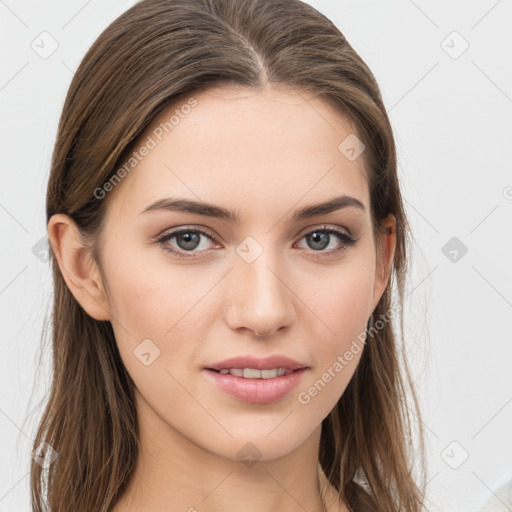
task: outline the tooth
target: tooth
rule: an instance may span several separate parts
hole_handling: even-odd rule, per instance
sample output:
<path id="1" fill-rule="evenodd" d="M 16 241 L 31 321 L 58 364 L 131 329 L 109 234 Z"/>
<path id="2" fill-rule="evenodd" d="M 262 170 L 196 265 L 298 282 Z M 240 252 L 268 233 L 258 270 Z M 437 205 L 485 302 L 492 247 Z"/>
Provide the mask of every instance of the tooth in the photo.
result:
<path id="1" fill-rule="evenodd" d="M 226 368 L 219 370 L 219 373 L 224 374 L 230 374 L 234 376 L 246 378 L 251 379 L 268 379 L 282 376 L 287 375 L 294 371 L 283 368 L 267 369 L 263 370 L 248 368 L 239 369 L 235 368 L 229 369 Z"/>
<path id="2" fill-rule="evenodd" d="M 261 370 L 257 369 L 248 368 L 244 368 L 243 371 L 243 377 L 246 378 L 261 378 L 262 374 Z"/>

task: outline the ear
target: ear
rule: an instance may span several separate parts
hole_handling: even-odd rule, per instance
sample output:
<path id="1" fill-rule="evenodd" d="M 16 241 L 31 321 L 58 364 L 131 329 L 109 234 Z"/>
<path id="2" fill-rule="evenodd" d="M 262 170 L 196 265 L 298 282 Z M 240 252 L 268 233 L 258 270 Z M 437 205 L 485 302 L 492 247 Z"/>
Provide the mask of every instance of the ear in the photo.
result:
<path id="1" fill-rule="evenodd" d="M 389 214 L 386 218 L 381 221 L 383 233 L 379 233 L 377 237 L 378 241 L 376 251 L 377 251 L 376 268 L 374 284 L 374 303 L 373 308 L 375 309 L 388 283 L 391 274 L 396 244 L 396 219 L 393 214 Z"/>
<path id="2" fill-rule="evenodd" d="M 91 253 L 82 243 L 80 237 L 80 232 L 74 221 L 69 216 L 62 214 L 54 214 L 48 223 L 48 236 L 59 267 L 67 286 L 75 298 L 86 312 L 96 320 L 111 320 L 110 309 L 98 266 Z"/>

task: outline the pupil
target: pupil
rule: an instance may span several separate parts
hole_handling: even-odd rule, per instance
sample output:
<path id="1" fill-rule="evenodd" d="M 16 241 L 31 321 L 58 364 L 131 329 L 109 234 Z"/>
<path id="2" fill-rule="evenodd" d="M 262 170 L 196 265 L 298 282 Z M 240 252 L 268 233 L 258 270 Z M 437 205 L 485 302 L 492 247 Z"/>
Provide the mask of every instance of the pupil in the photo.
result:
<path id="1" fill-rule="evenodd" d="M 313 240 L 313 244 L 315 244 L 319 243 L 321 245 L 318 247 L 311 247 L 314 248 L 319 249 L 323 249 L 328 246 L 328 242 L 329 234 L 327 233 L 323 233 L 315 232 L 310 235 Z M 321 242 L 322 238 L 323 238 L 324 243 Z"/>
<path id="2" fill-rule="evenodd" d="M 182 249 L 187 250 L 195 249 L 198 245 L 199 241 L 199 234 L 195 233 L 185 233 L 183 234 L 179 234 L 177 238 L 178 244 Z M 185 243 L 179 243 L 184 242 Z"/>

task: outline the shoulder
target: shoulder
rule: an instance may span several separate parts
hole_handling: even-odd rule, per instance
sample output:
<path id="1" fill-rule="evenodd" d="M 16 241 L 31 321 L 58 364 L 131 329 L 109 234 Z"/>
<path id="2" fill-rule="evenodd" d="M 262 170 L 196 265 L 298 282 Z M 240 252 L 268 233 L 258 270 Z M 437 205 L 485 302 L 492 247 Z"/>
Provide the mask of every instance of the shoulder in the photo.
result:
<path id="1" fill-rule="evenodd" d="M 512 512 L 512 479 L 510 481 L 501 486 L 498 490 L 494 492 L 492 497 L 487 501 L 483 508 L 481 508 L 479 512 Z"/>

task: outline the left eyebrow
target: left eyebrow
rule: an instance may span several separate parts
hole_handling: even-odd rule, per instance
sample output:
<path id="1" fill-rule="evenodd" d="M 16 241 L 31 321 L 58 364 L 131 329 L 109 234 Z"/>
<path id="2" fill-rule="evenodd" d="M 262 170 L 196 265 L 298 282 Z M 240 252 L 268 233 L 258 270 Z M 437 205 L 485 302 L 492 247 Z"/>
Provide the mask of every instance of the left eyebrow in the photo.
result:
<path id="1" fill-rule="evenodd" d="M 294 222 L 305 219 L 330 213 L 342 209 L 351 207 L 356 208 L 366 213 L 366 209 L 363 203 L 359 200 L 353 197 L 345 195 L 342 195 L 320 204 L 307 206 L 295 212 L 292 218 Z"/>
<path id="2" fill-rule="evenodd" d="M 175 211 L 200 215 L 224 220 L 232 222 L 239 222 L 239 215 L 237 212 L 209 203 L 177 198 L 163 198 L 146 207 L 140 214 L 157 210 Z M 351 196 L 343 195 L 329 200 L 323 203 L 306 206 L 296 211 L 291 220 L 295 222 L 313 217 L 327 214 L 342 209 L 351 207 L 366 212 L 364 204 L 359 200 Z"/>

